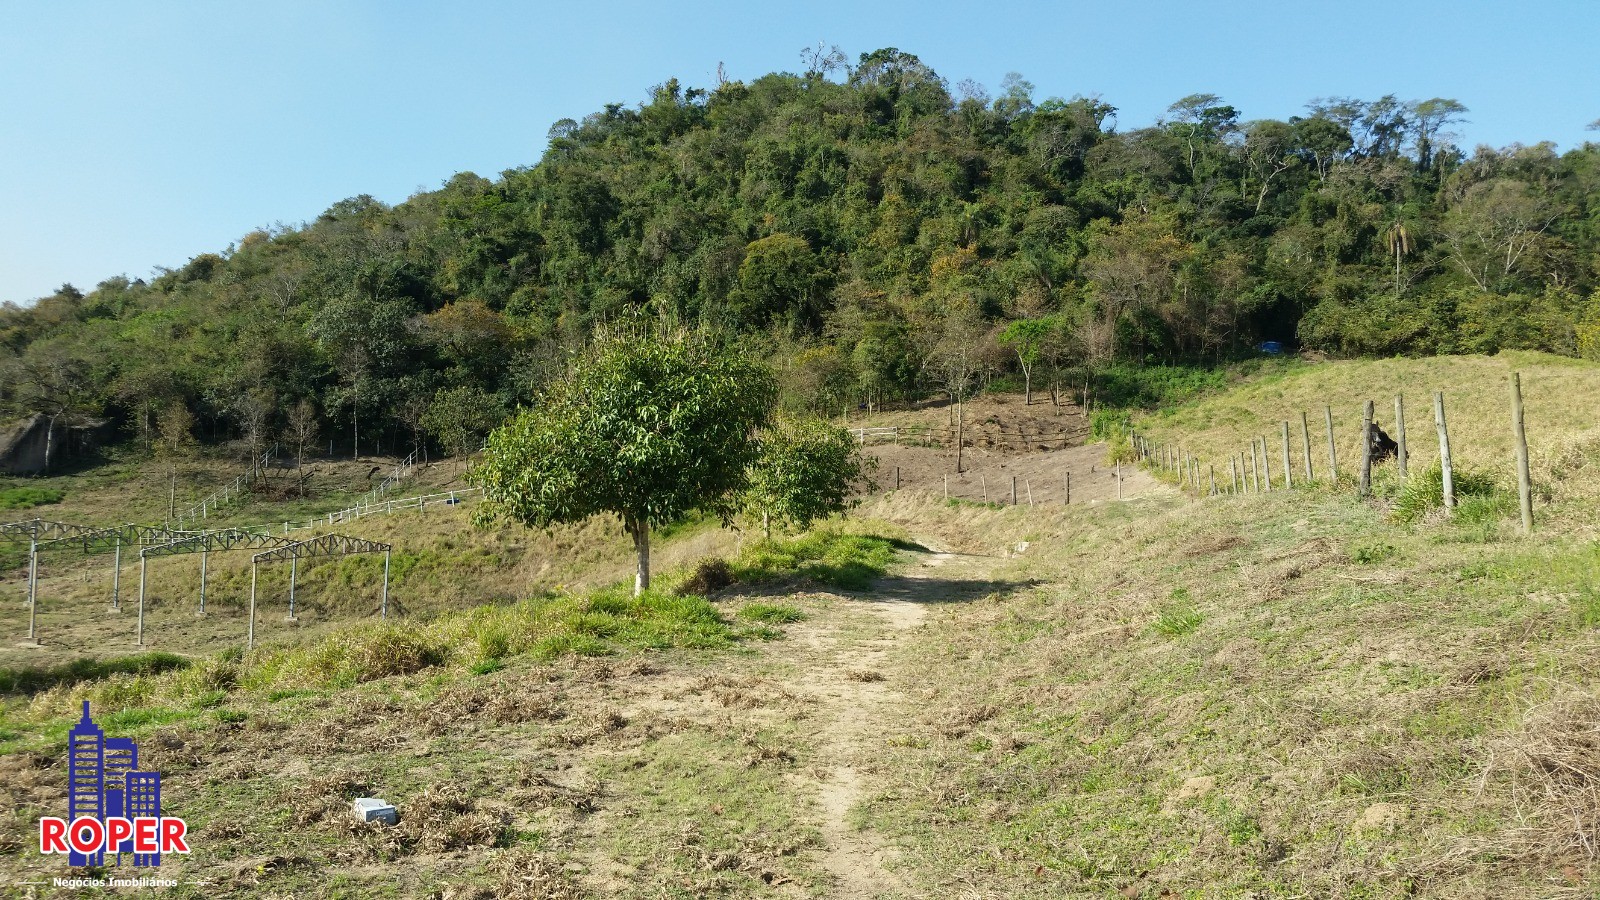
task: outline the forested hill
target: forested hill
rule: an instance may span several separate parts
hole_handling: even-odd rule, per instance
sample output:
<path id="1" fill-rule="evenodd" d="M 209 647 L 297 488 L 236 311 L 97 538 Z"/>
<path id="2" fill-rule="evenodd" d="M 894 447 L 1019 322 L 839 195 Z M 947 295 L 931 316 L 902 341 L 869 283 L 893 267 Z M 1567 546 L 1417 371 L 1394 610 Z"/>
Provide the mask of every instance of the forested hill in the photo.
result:
<path id="1" fill-rule="evenodd" d="M 862 55 L 852 66 L 839 54 L 814 54 L 808 71 L 689 90 L 670 80 L 636 108 L 616 103 L 581 120 L 556 122 L 543 160 L 492 180 L 466 173 L 392 208 L 365 196 L 340 202 L 305 227 L 257 232 L 147 282 L 111 278 L 86 295 L 68 287 L 29 306 L 0 309 L 0 414 L 117 415 L 144 442 L 307 431 L 393 448 L 431 435 L 434 443 L 465 448 L 509 407 L 527 400 L 594 323 L 631 311 L 732 333 L 780 363 L 789 403 L 830 408 L 948 388 L 952 368 L 928 363 L 958 346 L 990 373 L 1145 362 L 1217 360 L 1269 339 L 1342 354 L 1479 352 L 1513 347 L 1600 354 L 1600 298 L 1594 292 L 1600 235 L 1600 144 L 1557 154 L 1548 143 L 1462 153 L 1449 136 L 1468 111 L 1453 100 L 1318 99 L 1290 121 L 1253 120 L 1212 94 L 1186 96 L 1152 127 L 1119 127 L 1113 105 L 1097 99 L 1041 99 L 1014 75 L 992 97 L 971 82 L 953 87 L 910 54 L 890 49 Z"/>

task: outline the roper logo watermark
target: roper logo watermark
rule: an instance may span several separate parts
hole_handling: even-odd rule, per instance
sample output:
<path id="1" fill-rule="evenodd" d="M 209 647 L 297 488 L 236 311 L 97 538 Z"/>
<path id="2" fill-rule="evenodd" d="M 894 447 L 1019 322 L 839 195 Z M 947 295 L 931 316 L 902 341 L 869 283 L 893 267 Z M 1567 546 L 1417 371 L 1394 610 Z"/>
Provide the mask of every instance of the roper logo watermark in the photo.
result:
<path id="1" fill-rule="evenodd" d="M 105 866 L 108 861 L 121 867 L 125 853 L 130 856 L 134 867 L 159 867 L 163 853 L 188 853 L 186 824 L 182 818 L 161 816 L 160 804 L 161 774 L 138 769 L 138 746 L 129 738 L 109 738 L 90 718 L 89 702 L 85 700 L 82 720 L 69 733 L 68 818 L 44 817 L 40 820 L 40 853 L 67 855 L 70 866 Z"/>

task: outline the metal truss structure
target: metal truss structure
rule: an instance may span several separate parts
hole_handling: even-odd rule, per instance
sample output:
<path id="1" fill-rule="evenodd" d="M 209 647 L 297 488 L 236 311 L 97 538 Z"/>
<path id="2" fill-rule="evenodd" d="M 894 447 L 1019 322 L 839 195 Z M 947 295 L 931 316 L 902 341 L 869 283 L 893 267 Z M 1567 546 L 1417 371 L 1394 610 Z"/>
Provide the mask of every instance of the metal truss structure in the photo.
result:
<path id="1" fill-rule="evenodd" d="M 298 560 L 382 552 L 384 558 L 379 614 L 386 619 L 392 545 L 339 534 L 327 534 L 299 541 L 261 529 L 238 528 L 209 531 L 186 531 L 164 526 L 129 524 L 110 527 L 85 526 L 36 518 L 12 523 L 0 523 L 0 544 L 29 543 L 29 571 L 28 576 L 29 638 L 38 642 L 37 605 L 38 555 L 42 550 L 76 550 L 88 555 L 106 552 L 114 553 L 112 609 L 120 609 L 120 575 L 123 544 L 139 547 L 140 562 L 137 643 L 143 646 L 147 565 L 151 558 L 200 553 L 199 615 L 205 614 L 208 555 L 213 552 L 254 550 L 251 560 L 249 646 L 253 648 L 254 642 L 258 566 L 263 563 L 288 561 L 291 567 L 289 590 L 289 620 L 294 620 Z"/>
<path id="2" fill-rule="evenodd" d="M 141 550 L 141 557 L 155 557 L 173 555 L 280 547 L 294 543 L 291 539 L 261 531 L 254 531 L 242 529 L 226 529 L 216 531 L 192 533 L 188 536 Z"/>
<path id="3" fill-rule="evenodd" d="M 85 534 L 95 531 L 95 527 L 46 520 L 36 518 L 19 522 L 0 524 L 0 543 L 37 543 L 43 540 L 51 540 Z"/>
<path id="4" fill-rule="evenodd" d="M 338 534 L 328 534 L 301 541 L 284 541 L 284 545 L 253 555 L 252 563 L 330 556 L 339 556 L 363 553 L 391 552 L 391 545 Z"/>
<path id="5" fill-rule="evenodd" d="M 291 565 L 289 591 L 289 621 L 294 619 L 298 561 L 303 558 L 318 558 L 380 552 L 384 554 L 383 577 L 380 604 L 380 617 L 387 619 L 388 590 L 392 545 L 338 534 L 327 534 L 302 541 L 291 542 L 254 554 L 251 559 L 251 587 L 247 646 L 253 649 L 255 629 L 258 567 L 261 563 L 289 561 Z"/>

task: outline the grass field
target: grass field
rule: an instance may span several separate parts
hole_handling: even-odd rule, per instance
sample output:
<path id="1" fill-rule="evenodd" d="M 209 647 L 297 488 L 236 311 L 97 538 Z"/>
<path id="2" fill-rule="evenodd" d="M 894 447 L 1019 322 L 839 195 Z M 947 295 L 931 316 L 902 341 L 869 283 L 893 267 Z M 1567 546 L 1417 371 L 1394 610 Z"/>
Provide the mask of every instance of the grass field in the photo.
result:
<path id="1" fill-rule="evenodd" d="M 79 662 L 12 655 L 0 668 L 0 880 L 23 881 L 61 868 L 29 850 L 39 814 L 61 814 L 63 734 L 83 698 L 111 733 L 138 738 L 144 763 L 163 772 L 165 803 L 197 831 L 196 853 L 163 869 L 186 883 L 173 896 L 494 897 L 1585 898 L 1600 890 L 1600 524 L 1600 442 L 1593 440 L 1596 368 L 1540 356 L 1504 357 L 1264 366 L 1240 383 L 1135 422 L 1144 433 L 1203 451 L 1333 396 L 1380 399 L 1447 388 L 1462 466 L 1485 475 L 1453 515 L 1432 500 L 1421 443 L 1410 484 L 1385 469 L 1371 498 L 1325 481 L 1273 493 L 1199 500 L 1150 482 L 1128 501 L 1038 507 L 948 502 L 924 490 L 874 493 L 851 518 L 777 545 L 740 544 L 710 523 L 690 523 L 658 541 L 674 572 L 640 602 L 607 585 L 627 572 L 627 541 L 608 524 L 556 535 L 470 530 L 452 516 L 362 520 L 371 535 L 409 548 L 400 621 L 354 623 L 371 573 L 350 562 L 312 573 L 326 620 L 282 632 L 251 654 L 217 635 L 184 654 L 86 653 Z M 1520 535 L 1500 443 L 1505 372 L 1523 371 L 1536 476 L 1535 535 Z M 350 797 L 373 794 L 397 803 L 400 826 L 358 827 L 345 812 Z M 1537 391 L 1562 384 L 1565 404 Z"/>
<path id="2" fill-rule="evenodd" d="M 1433 415 L 1433 394 L 1444 391 L 1453 460 L 1471 468 L 1510 473 L 1513 459 L 1508 377 L 1520 371 L 1533 468 L 1547 473 L 1577 442 L 1590 438 L 1600 427 L 1600 364 L 1540 353 L 1508 351 L 1492 357 L 1466 356 L 1364 361 L 1288 362 L 1267 366 L 1229 389 L 1134 419 L 1138 430 L 1151 440 L 1177 445 L 1225 474 L 1230 453 L 1248 452 L 1250 438 L 1267 436 L 1275 472 L 1280 467 L 1281 423 L 1291 422 L 1291 453 L 1297 476 L 1304 466 L 1300 414 L 1308 415 L 1314 469 L 1325 474 L 1328 463 L 1324 407 L 1332 406 L 1341 474 L 1352 474 L 1359 461 L 1359 436 L 1363 402 L 1374 400 L 1376 420 L 1393 436 L 1395 395 L 1404 395 L 1409 455 L 1419 470 L 1437 462 L 1439 449 Z"/>

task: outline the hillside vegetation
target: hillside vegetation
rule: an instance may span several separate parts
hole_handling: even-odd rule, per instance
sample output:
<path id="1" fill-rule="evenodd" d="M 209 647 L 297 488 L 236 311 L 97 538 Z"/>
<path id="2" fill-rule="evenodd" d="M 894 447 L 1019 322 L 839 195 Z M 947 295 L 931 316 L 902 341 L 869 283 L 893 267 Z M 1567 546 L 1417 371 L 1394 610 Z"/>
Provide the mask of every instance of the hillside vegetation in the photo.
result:
<path id="1" fill-rule="evenodd" d="M 810 53 L 803 70 L 697 88 L 666 80 L 636 105 L 621 103 L 554 124 L 542 159 L 491 178 L 464 172 L 393 207 L 361 195 L 338 203 L 308 224 L 259 230 L 144 280 L 119 277 L 0 310 L 0 415 L 115 416 L 142 447 L 182 455 L 191 437 L 210 444 L 240 438 L 257 452 L 277 438 L 297 453 L 333 438 L 341 449 L 391 451 L 425 442 L 454 454 L 476 449 L 489 429 L 533 397 L 596 323 L 637 315 L 711 329 L 778 363 L 787 404 L 825 411 L 951 392 L 1004 376 L 1034 387 L 1091 377 L 1115 364 L 1216 363 L 1269 338 L 1338 354 L 1461 353 L 1533 348 L 1566 355 L 1600 354 L 1600 308 L 1595 297 L 1600 147 L 1590 143 L 1560 155 L 1530 134 L 1525 144 L 1466 152 L 1450 133 L 1469 111 L 1449 98 L 1317 98 L 1289 121 L 1257 120 L 1213 94 L 1181 96 L 1155 124 L 1120 122 L 1110 101 L 1038 97 L 1020 75 L 990 91 L 970 81 L 953 86 L 912 54 L 887 47 L 849 61 L 839 52 Z"/>

